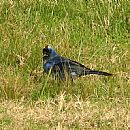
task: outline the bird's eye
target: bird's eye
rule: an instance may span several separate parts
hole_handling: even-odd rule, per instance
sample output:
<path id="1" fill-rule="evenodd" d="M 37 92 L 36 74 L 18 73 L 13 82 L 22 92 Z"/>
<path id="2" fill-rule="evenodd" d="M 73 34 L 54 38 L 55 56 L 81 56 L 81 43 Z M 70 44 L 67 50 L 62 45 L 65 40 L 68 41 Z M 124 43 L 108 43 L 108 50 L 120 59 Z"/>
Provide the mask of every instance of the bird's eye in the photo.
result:
<path id="1" fill-rule="evenodd" d="M 48 55 L 49 56 L 51 52 L 52 51 L 46 48 L 44 48 L 43 51 L 43 55 Z"/>

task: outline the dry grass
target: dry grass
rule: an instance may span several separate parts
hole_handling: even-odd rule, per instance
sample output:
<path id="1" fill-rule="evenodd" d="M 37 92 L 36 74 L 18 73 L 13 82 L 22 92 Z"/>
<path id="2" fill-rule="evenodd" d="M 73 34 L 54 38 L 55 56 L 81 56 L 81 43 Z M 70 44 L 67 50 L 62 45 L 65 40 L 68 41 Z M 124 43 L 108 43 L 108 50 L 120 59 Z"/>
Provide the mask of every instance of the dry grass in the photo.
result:
<path id="1" fill-rule="evenodd" d="M 66 94 L 62 93 L 54 99 L 50 99 L 46 101 L 40 100 L 37 101 L 32 103 L 26 102 L 26 104 L 24 99 L 21 99 L 21 101 L 5 101 L 5 100 L 0 103 L 0 123 L 1 128 L 6 129 L 18 129 L 22 130 L 27 129 L 55 129 L 59 130 L 63 129 L 67 130 L 68 129 L 126 129 L 124 130 L 130 129 L 130 105 L 128 101 L 128 99 L 109 99 L 109 101 L 108 101 L 101 99 L 100 98 L 98 102 L 93 102 L 89 100 L 84 101 L 76 96 L 75 101 L 72 97 L 69 101 L 65 100 L 65 95 Z"/>

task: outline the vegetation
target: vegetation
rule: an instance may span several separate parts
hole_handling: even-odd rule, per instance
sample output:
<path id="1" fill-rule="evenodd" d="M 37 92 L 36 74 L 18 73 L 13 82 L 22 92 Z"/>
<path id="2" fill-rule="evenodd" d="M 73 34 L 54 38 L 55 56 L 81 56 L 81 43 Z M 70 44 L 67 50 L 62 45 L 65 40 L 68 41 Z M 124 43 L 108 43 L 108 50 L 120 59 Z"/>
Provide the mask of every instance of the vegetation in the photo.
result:
<path id="1" fill-rule="evenodd" d="M 0 82 L 0 125 L 1 129 L 43 129 L 72 129 L 76 130 L 83 129 L 130 129 L 130 113 L 129 109 L 130 105 L 130 36 L 130 2 L 127 0 L 120 1 L 104 0 L 92 0 L 90 1 L 82 0 L 18 0 L 14 1 L 10 0 L 5 0 L 0 2 Z M 55 81 L 43 72 L 42 63 L 42 48 L 47 44 L 49 44 L 57 50 L 59 54 L 79 62 L 83 64 L 87 67 L 108 72 L 113 73 L 114 77 L 107 77 L 91 75 L 75 79 L 74 83 L 67 82 L 65 83 Z"/>

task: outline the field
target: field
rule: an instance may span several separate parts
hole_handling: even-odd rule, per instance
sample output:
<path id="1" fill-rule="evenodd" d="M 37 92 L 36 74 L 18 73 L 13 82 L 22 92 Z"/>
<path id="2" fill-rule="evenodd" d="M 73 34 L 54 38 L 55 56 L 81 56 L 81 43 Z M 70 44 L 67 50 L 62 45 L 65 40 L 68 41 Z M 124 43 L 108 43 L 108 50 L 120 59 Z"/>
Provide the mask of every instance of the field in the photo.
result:
<path id="1" fill-rule="evenodd" d="M 24 130 L 40 130 L 47 129 L 66 130 L 81 130 L 86 129 L 91 130 L 95 129 L 110 130 L 130 130 L 130 4 L 129 0 L 121 0 L 117 1 L 109 0 L 92 0 L 90 1 L 84 0 L 18 0 L 14 1 L 10 0 L 2 0 L 0 3 L 0 129 L 15 130 L 13 129 Z M 96 75 L 90 75 L 85 77 L 75 78 L 74 83 L 68 82 L 57 82 L 51 77 L 44 73 L 42 65 L 42 50 L 46 44 L 51 45 L 61 55 L 79 62 L 92 69 L 105 71 L 113 74 L 113 77 L 107 77 Z"/>

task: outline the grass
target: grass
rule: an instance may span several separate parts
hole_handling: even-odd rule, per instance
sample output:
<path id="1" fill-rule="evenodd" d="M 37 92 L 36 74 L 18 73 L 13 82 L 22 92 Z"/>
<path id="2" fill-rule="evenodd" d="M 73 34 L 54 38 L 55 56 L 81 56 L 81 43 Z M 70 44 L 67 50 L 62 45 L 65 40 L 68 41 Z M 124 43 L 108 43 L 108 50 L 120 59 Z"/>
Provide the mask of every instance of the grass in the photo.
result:
<path id="1" fill-rule="evenodd" d="M 129 129 L 130 125 L 129 122 L 130 114 L 129 116 L 130 68 L 130 14 L 129 16 L 130 8 L 129 10 L 130 4 L 128 0 L 120 1 L 99 1 L 95 0 L 89 1 L 81 0 L 69 1 L 65 0 L 57 1 L 42 0 L 28 1 L 24 0 L 14 1 L 5 0 L 0 2 L 0 82 L 0 125 L 1 129 L 19 129 L 17 128 L 26 129 L 95 129 Z M 51 44 L 58 52 L 60 54 L 71 59 L 78 61 L 88 67 L 94 69 L 109 72 L 114 74 L 114 77 L 93 76 L 93 75 L 75 79 L 74 83 L 59 83 L 55 81 L 49 76 L 43 73 L 42 62 L 42 48 L 47 44 Z"/>
<path id="2" fill-rule="evenodd" d="M 129 103 L 128 99 L 118 99 L 116 98 L 112 99 L 105 101 L 107 100 L 98 99 L 98 102 L 83 101 L 80 97 L 70 98 L 68 102 L 66 101 L 64 93 L 61 93 L 61 94 L 52 99 L 48 99 L 47 101 L 43 100 L 38 100 L 34 102 L 27 104 L 26 105 L 24 101 L 4 101 L 0 104 L 1 112 L 1 117 L 0 124 L 1 128 L 10 129 L 38 129 L 36 130 L 43 129 L 109 129 L 129 129 L 130 127 Z"/>

